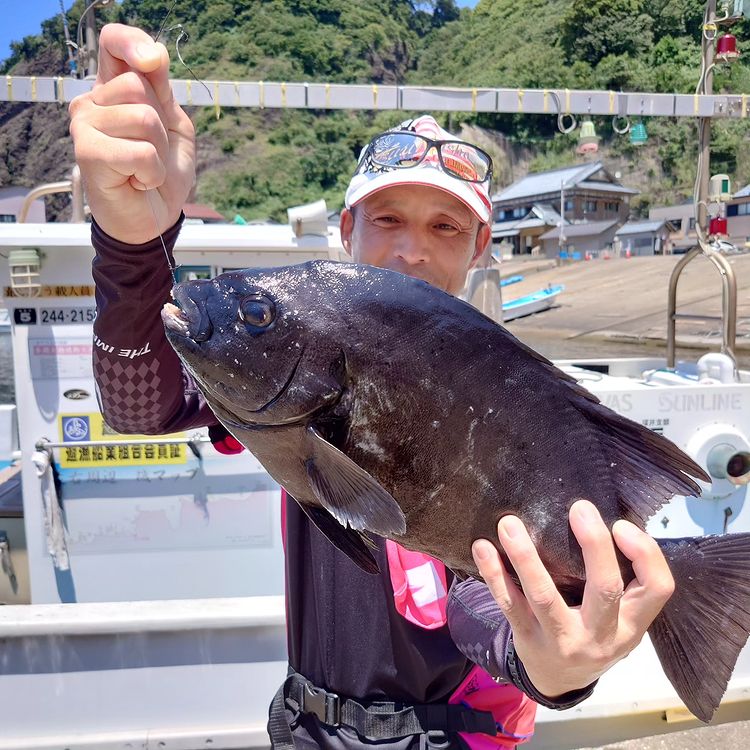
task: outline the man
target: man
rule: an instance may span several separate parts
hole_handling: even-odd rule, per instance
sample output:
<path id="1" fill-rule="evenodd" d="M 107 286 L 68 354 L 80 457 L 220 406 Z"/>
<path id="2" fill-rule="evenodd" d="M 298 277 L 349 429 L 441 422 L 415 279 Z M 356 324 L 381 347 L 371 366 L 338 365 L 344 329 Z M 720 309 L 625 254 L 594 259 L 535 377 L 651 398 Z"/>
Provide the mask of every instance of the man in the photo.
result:
<path id="1" fill-rule="evenodd" d="M 562 709 L 586 698 L 599 676 L 633 649 L 672 592 L 673 584 L 666 562 L 652 539 L 628 522 L 618 521 L 610 534 L 593 505 L 582 500 L 571 507 L 570 522 L 586 562 L 587 582 L 582 607 L 569 609 L 557 591 L 519 518 L 505 517 L 498 526 L 498 538 L 520 578 L 520 588 L 510 579 L 494 547 L 486 540 L 475 541 L 474 556 L 487 585 L 471 580 L 456 584 L 441 564 L 378 539 L 375 556 L 383 573 L 373 577 L 362 572 L 315 530 L 293 500 L 285 501 L 289 656 L 294 672 L 273 703 L 270 726 L 276 747 L 295 745 L 307 747 L 359 748 L 372 743 L 384 748 L 453 747 L 482 735 L 500 747 L 513 747 L 529 733 L 532 713 L 524 694 L 545 705 Z M 99 310 L 94 333 L 108 345 L 145 351 L 138 359 L 125 364 L 96 347 L 94 365 L 105 417 L 120 432 L 161 433 L 208 424 L 219 448 L 231 450 L 231 443 L 164 338 L 159 312 L 172 287 L 161 240 L 171 250 L 181 227 L 181 208 L 194 182 L 195 136 L 190 120 L 171 97 L 166 49 L 138 29 L 111 24 L 102 30 L 98 76 L 94 90 L 71 103 L 71 129 L 93 216 L 94 268 Z M 489 242 L 491 207 L 488 191 L 491 162 L 482 151 L 443 132 L 431 117 L 423 117 L 374 138 L 364 153 L 347 193 L 341 220 L 342 243 L 353 259 L 416 276 L 455 294 Z M 488 702 L 471 703 L 482 681 L 475 663 L 506 684 Z M 637 576 L 624 593 L 612 537 L 632 563 Z M 422 590 L 410 590 L 414 570 L 429 566 L 434 596 L 421 602 Z"/>

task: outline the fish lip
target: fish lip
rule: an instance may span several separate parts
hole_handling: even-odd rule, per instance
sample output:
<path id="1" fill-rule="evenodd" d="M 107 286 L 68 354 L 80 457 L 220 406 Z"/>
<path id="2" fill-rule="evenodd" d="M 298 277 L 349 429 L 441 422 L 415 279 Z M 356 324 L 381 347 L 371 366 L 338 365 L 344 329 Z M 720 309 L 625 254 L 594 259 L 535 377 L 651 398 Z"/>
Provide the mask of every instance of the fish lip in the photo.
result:
<path id="1" fill-rule="evenodd" d="M 227 405 L 225 399 L 212 388 L 211 393 L 219 404 L 211 405 L 220 421 L 228 427 L 243 430 L 258 430 L 273 426 L 289 425 L 303 422 L 322 408 L 320 404 L 307 411 L 278 421 L 266 423 L 262 421 L 256 422 L 249 421 L 241 422 L 236 420 L 243 418 L 233 413 L 231 405 Z M 268 410 L 283 397 L 291 385 L 304 355 L 303 349 L 287 380 L 277 394 L 264 405 L 254 410 L 244 410 L 247 415 L 261 415 Z M 335 401 L 340 399 L 341 393 L 339 393 Z"/>
<path id="2" fill-rule="evenodd" d="M 184 314 L 182 310 L 173 303 L 166 302 L 161 311 L 161 315 L 162 321 L 165 327 L 169 332 L 186 338 L 190 338 L 190 321 Z"/>
<path id="3" fill-rule="evenodd" d="M 190 339 L 198 344 L 209 340 L 213 333 L 213 325 L 205 307 L 200 307 L 189 294 L 187 288 L 178 284 L 172 291 L 173 302 L 168 302 L 163 306 L 161 316 L 164 324 L 168 331 L 179 336 Z"/>
<path id="4" fill-rule="evenodd" d="M 284 384 L 274 397 L 265 404 L 259 408 L 248 412 L 254 414 L 263 412 L 270 408 L 282 398 L 291 385 L 293 381 L 305 353 L 306 347 L 303 345 L 300 355 L 294 365 L 289 376 Z"/>

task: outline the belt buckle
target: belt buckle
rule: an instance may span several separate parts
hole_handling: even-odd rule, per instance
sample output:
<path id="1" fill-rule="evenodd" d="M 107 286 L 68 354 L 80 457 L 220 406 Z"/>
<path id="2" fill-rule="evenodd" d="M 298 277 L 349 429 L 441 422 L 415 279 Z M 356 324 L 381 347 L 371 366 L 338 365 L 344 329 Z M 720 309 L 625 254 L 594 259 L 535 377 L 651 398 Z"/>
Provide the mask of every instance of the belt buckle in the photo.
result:
<path id="1" fill-rule="evenodd" d="M 314 714 L 321 722 L 332 726 L 336 726 L 340 724 L 340 705 L 339 696 L 334 693 L 329 693 L 324 690 L 306 683 L 304 686 L 302 696 L 302 707 L 303 712 Z M 327 710 L 330 709 L 330 716 Z"/>

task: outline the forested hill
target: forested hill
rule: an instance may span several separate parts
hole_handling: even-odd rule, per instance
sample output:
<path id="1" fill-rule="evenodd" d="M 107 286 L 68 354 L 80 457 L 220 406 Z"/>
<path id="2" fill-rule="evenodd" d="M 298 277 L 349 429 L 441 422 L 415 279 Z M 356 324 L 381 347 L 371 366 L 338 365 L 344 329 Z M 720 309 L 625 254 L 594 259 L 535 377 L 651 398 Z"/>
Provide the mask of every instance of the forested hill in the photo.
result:
<path id="1" fill-rule="evenodd" d="M 191 38 L 180 43 L 181 55 L 199 79 L 364 82 L 468 86 L 557 87 L 693 93 L 700 74 L 700 36 L 704 2 L 695 0 L 480 0 L 474 10 L 459 9 L 453 0 L 178 0 L 165 27 L 182 24 Z M 196 200 L 210 204 L 228 217 L 285 219 L 285 207 L 323 197 L 333 209 L 338 207 L 359 151 L 371 134 L 403 119 L 399 113 L 322 112 L 224 109 L 218 121 L 212 108 L 190 110 L 198 132 L 199 172 Z M 598 157 L 629 186 L 642 190 L 633 210 L 644 215 L 650 206 L 689 198 L 695 173 L 696 136 L 694 123 L 663 118 L 647 121 L 650 142 L 644 147 L 632 147 L 626 137 L 614 135 L 609 118 L 594 118 L 603 143 Z M 497 190 L 530 170 L 566 165 L 581 159 L 574 151 L 577 134 L 557 134 L 555 117 L 454 113 L 437 116 L 453 130 L 463 128 L 496 156 Z M 52 104 L 0 104 L 0 185 L 30 185 L 63 178 L 73 162 L 65 109 Z M 11 57 L 0 65 L 0 72 L 21 75 L 64 75 L 67 71 L 62 19 L 59 15 L 43 23 L 42 33 L 15 42 Z M 737 187 L 750 182 L 750 151 L 746 146 L 750 125 L 741 121 L 717 121 L 714 127 L 712 171 L 729 173 Z M 113 21 L 138 25 L 155 36 L 172 0 L 125 0 L 96 11 L 98 24 Z M 750 48 L 737 64 L 716 68 L 714 90 L 750 94 Z M 160 37 L 170 47 L 175 77 L 191 77 L 175 55 L 176 28 Z M 66 15 L 73 37 L 85 3 L 77 0 Z M 740 42 L 750 38 L 750 25 L 743 21 L 731 29 Z M 66 212 L 65 198 L 49 203 L 50 218 Z"/>

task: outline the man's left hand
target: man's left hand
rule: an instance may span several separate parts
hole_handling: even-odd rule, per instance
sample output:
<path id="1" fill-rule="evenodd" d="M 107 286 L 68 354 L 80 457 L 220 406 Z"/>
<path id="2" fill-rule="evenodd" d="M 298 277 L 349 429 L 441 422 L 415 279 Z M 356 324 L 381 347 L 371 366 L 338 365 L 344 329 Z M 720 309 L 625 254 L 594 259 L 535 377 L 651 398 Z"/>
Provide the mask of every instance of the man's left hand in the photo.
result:
<path id="1" fill-rule="evenodd" d="M 593 503 L 581 499 L 572 506 L 569 515 L 571 527 L 582 550 L 586 571 L 586 582 L 581 607 L 569 607 L 555 586 L 522 522 L 516 516 L 505 516 L 498 524 L 498 540 L 518 575 L 522 590 L 511 579 L 495 547 L 486 540 L 477 540 L 473 546 L 475 562 L 497 603 L 511 625 L 515 648 L 532 683 L 540 693 L 551 698 L 586 687 L 634 649 L 674 590 L 674 582 L 667 563 L 655 540 L 630 522 L 621 520 L 614 523 L 611 535 Z M 624 589 L 613 543 L 633 564 L 635 578 Z"/>

